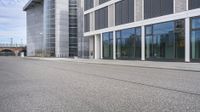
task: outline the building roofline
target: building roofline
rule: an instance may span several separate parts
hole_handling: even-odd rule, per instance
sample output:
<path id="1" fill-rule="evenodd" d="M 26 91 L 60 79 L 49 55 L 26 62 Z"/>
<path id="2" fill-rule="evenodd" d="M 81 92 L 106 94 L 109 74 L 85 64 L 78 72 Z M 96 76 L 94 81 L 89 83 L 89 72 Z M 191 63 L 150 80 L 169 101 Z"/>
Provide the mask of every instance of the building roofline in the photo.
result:
<path id="1" fill-rule="evenodd" d="M 42 1 L 43 0 L 29 0 L 25 5 L 23 8 L 23 11 L 27 11 L 28 9 L 32 7 L 36 4 L 40 4 Z"/>

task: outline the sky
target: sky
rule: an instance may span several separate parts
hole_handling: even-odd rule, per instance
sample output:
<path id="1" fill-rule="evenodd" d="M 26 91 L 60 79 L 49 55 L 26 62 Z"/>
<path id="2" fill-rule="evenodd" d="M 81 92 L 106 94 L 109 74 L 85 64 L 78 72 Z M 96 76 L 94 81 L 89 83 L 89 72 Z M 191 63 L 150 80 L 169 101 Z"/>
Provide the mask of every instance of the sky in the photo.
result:
<path id="1" fill-rule="evenodd" d="M 27 0 L 0 0 L 0 43 L 11 43 L 11 38 L 13 38 L 13 43 L 16 44 L 22 44 L 20 43 L 26 44 L 26 14 L 23 10 L 24 5 L 29 1 Z"/>

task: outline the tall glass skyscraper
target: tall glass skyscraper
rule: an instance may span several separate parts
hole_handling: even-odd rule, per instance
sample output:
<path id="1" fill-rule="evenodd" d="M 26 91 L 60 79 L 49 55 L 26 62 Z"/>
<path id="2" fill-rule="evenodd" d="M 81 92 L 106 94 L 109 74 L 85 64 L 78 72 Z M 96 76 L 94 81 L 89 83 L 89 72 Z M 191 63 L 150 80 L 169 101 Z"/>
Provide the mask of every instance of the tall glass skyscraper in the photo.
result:
<path id="1" fill-rule="evenodd" d="M 30 56 L 37 56 L 58 57 L 71 57 L 78 56 L 80 51 L 78 45 L 79 42 L 83 36 L 83 26 L 82 21 L 83 17 L 83 10 L 81 0 L 31 0 L 25 5 L 24 9 L 27 13 L 27 51 L 28 51 L 27 55 Z"/>

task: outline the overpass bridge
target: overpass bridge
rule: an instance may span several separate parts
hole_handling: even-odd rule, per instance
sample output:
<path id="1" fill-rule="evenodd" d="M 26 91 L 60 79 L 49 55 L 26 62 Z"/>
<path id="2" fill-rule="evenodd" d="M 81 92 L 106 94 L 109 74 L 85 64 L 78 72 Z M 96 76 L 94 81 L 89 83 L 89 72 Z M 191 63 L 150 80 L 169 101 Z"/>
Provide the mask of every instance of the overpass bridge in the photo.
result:
<path id="1" fill-rule="evenodd" d="M 20 56 L 20 55 L 23 51 L 26 56 L 26 45 L 22 44 L 0 44 L 0 56 Z"/>

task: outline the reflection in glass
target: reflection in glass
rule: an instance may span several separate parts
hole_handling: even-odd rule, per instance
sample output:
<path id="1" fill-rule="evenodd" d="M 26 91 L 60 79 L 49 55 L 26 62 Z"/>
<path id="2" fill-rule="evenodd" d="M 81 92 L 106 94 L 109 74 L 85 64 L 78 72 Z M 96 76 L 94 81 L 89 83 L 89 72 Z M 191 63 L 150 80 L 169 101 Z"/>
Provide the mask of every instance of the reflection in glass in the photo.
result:
<path id="1" fill-rule="evenodd" d="M 112 59 L 113 57 L 113 33 L 111 32 L 107 32 L 109 33 L 104 33 L 102 34 L 103 40 L 103 58 L 106 59 Z"/>
<path id="2" fill-rule="evenodd" d="M 192 29 L 200 28 L 200 19 L 199 18 L 196 18 L 192 19 Z"/>
<path id="3" fill-rule="evenodd" d="M 175 59 L 184 59 L 184 46 L 185 48 L 184 39 L 184 20 L 177 20 L 179 21 L 175 21 L 158 24 L 147 26 L 146 27 L 146 58 L 149 59 L 170 59 L 168 60 Z M 151 30 L 152 28 L 152 32 Z"/>
<path id="4" fill-rule="evenodd" d="M 116 34 L 116 51 L 117 59 L 137 59 L 141 57 L 141 28 L 130 28 L 132 29 L 128 29 L 117 31 Z"/>
<path id="5" fill-rule="evenodd" d="M 197 18 L 193 18 L 192 21 L 192 25 L 191 40 L 191 57 L 193 60 L 197 60 L 198 59 L 199 61 L 200 57 L 200 18 L 199 17 Z"/>

